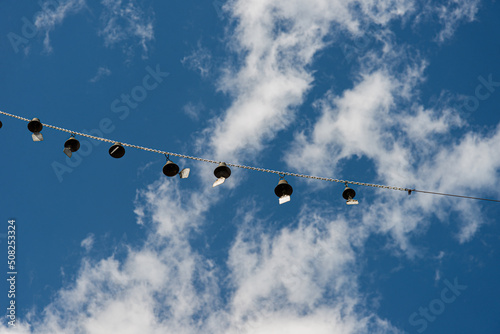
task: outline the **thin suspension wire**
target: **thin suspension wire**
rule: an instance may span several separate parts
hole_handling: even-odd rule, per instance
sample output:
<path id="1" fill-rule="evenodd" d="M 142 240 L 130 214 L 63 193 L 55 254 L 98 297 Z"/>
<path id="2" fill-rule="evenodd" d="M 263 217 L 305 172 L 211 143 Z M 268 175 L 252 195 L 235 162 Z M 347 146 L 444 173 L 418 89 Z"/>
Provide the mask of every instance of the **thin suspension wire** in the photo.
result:
<path id="1" fill-rule="evenodd" d="M 354 181 L 323 177 L 313 176 L 309 175 L 262 168 L 231 163 L 226 163 L 226 165 L 237 168 L 276 174 L 280 176 L 290 176 L 325 181 L 363 186 L 407 192 L 411 195 L 411 192 L 417 192 L 445 196 L 487 201 L 496 202 L 500 202 L 500 200 L 491 199 L 458 195 L 427 191 L 407 188 L 383 185 Z M 120 141 L 104 138 L 70 130 L 48 124 L 42 123 L 43 127 L 51 128 L 60 131 L 89 138 L 100 141 L 112 143 L 120 143 L 121 145 L 168 156 L 172 156 L 215 164 L 219 164 L 219 161 L 192 156 L 154 149 L 132 144 L 125 143 Z M 0 111 L 1 114 L 28 122 L 31 120 L 26 118 L 5 112 Z"/>
<path id="2" fill-rule="evenodd" d="M 411 191 L 416 192 L 443 196 L 447 196 L 461 198 L 486 201 L 496 202 L 500 202 L 500 200 L 491 199 L 475 197 L 460 195 L 451 194 L 435 192 L 419 190 L 412 189 L 414 190 Z"/>

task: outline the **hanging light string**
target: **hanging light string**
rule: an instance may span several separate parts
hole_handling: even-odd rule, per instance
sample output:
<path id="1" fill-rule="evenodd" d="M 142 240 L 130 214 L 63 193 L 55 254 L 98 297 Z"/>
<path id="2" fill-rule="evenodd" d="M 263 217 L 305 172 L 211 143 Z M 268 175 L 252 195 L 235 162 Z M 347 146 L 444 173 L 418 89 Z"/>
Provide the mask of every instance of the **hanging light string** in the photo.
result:
<path id="1" fill-rule="evenodd" d="M 417 192 L 445 196 L 496 202 L 500 202 L 500 200 L 491 199 L 458 195 L 427 191 L 407 188 L 383 185 L 354 181 L 323 177 L 309 175 L 269 169 L 225 162 L 227 166 L 244 169 L 269 173 L 276 174 L 280 176 L 289 176 L 332 182 L 354 185 L 385 189 L 409 192 L 407 193 Z M 192 156 L 154 149 L 132 144 L 91 135 L 59 127 L 44 123 L 41 124 L 45 127 L 50 128 L 60 131 L 89 138 L 100 141 L 111 143 L 119 143 L 123 146 L 130 147 L 137 149 L 169 156 L 173 156 L 181 158 L 210 163 L 219 164 L 219 161 Z M 1 114 L 28 122 L 31 120 L 17 115 L 16 115 L 1 111 L 0 114 Z"/>

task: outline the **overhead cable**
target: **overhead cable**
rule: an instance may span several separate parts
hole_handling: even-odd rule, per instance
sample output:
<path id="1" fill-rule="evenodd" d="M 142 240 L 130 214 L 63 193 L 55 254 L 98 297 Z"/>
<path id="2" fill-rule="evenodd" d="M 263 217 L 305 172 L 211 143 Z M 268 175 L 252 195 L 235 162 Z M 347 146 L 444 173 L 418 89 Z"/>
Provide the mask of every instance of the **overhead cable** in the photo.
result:
<path id="1" fill-rule="evenodd" d="M 355 181 L 346 180 L 295 173 L 285 171 L 281 171 L 258 167 L 244 165 L 226 162 L 225 165 L 232 167 L 275 174 L 279 175 L 280 177 L 289 176 L 310 179 L 332 182 L 370 187 L 377 188 L 408 192 L 408 194 L 415 192 L 437 195 L 487 201 L 496 202 L 500 202 L 500 200 L 451 194 L 436 192 L 413 189 L 409 188 L 384 185 Z M 116 144 L 141 150 L 160 154 L 170 156 L 216 164 L 220 164 L 220 161 L 192 156 L 149 148 L 137 145 L 125 143 L 120 141 L 109 139 L 67 129 L 44 123 L 40 123 L 45 127 L 54 129 L 60 131 L 69 133 L 73 136 L 77 135 L 100 141 Z M 0 111 L 0 114 L 28 122 L 30 122 L 30 119 L 2 111 Z"/>

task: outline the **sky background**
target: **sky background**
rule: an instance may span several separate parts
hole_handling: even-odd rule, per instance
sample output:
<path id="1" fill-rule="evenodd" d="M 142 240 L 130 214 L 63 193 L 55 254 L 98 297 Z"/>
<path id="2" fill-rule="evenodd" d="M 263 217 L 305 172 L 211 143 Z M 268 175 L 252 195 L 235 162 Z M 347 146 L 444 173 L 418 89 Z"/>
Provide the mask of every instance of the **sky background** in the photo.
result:
<path id="1" fill-rule="evenodd" d="M 0 2 L 0 110 L 67 129 L 152 148 L 211 159 L 304 174 L 472 196 L 500 199 L 500 111 L 500 3 L 493 1 L 328 0 L 130 1 L 45 0 L 25 2 L 7 0 Z M 352 185 L 360 205 L 348 207 L 342 197 L 343 184 L 287 177 L 294 190 L 290 203 L 279 205 L 273 190 L 279 180 L 278 175 L 233 168 L 231 177 L 221 186 L 212 189 L 214 164 L 171 157 L 181 168 L 192 168 L 188 180 L 163 176 L 164 155 L 129 148 L 120 160 L 108 156 L 109 144 L 80 137 L 81 149 L 70 159 L 63 154 L 63 144 L 70 134 L 44 127 L 44 142 L 33 142 L 24 121 L 0 115 L 1 246 L 7 275 L 7 220 L 16 219 L 16 303 L 17 327 L 9 327 L 5 316 L 0 325 L 0 333 L 318 333 L 500 333 L 499 204 Z M 6 315 L 8 284 L 0 281 L 0 304 Z"/>

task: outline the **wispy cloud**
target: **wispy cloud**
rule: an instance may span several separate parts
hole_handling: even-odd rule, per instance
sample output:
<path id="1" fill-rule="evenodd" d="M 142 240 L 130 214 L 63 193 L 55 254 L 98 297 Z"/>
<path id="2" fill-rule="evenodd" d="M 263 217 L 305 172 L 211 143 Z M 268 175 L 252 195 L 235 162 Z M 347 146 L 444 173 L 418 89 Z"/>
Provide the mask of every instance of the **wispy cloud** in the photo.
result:
<path id="1" fill-rule="evenodd" d="M 356 155 L 361 156 L 366 154 L 372 157 L 391 154 L 385 150 L 384 142 L 391 136 L 387 129 L 392 122 L 388 115 L 391 108 L 395 103 L 393 93 L 399 86 L 394 79 L 390 77 L 383 71 L 378 71 L 364 76 L 361 80 L 353 89 L 344 91 L 342 97 L 335 97 L 330 93 L 321 101 L 316 102 L 318 106 L 322 111 L 322 115 L 315 125 L 309 137 L 302 131 L 297 134 L 294 149 L 288 154 L 287 159 L 289 165 L 300 164 L 294 168 L 305 170 L 311 173 L 322 175 L 334 175 L 339 171 L 335 168 L 342 159 Z M 306 162 L 315 161 L 312 165 Z M 381 156 L 380 160 L 384 160 Z"/>
<path id="2" fill-rule="evenodd" d="M 35 18 L 35 27 L 45 34 L 44 43 L 45 51 L 49 53 L 53 51 L 50 41 L 50 32 L 55 29 L 56 25 L 61 24 L 68 15 L 78 12 L 85 7 L 85 0 L 63 0 L 58 2 L 48 1 L 42 3 L 42 10 Z M 56 6 L 53 6 L 55 2 Z"/>
<path id="3" fill-rule="evenodd" d="M 264 1 L 234 1 L 227 4 L 225 8 L 235 19 L 237 26 L 231 37 L 231 46 L 241 61 L 225 69 L 227 74 L 220 80 L 219 89 L 235 97 L 234 101 L 209 132 L 211 146 L 218 158 L 227 159 L 240 155 L 243 150 L 247 153 L 260 151 L 266 143 L 293 122 L 297 107 L 302 104 L 304 98 L 313 83 L 313 73 L 308 67 L 313 61 L 316 54 L 328 45 L 326 38 L 331 32 L 330 28 L 335 25 L 338 30 L 358 35 L 363 33 L 361 27 L 375 23 L 386 24 L 391 20 L 405 15 L 412 7 L 410 1 L 380 1 L 375 4 L 371 1 L 354 2 L 317 0 L 307 2 L 296 0 L 286 2 Z"/>
<path id="4" fill-rule="evenodd" d="M 84 240 L 82 240 L 81 244 L 80 244 L 82 248 L 83 248 L 88 252 L 91 250 L 94 244 L 94 241 L 95 239 L 93 234 L 89 234 Z"/>
<path id="5" fill-rule="evenodd" d="M 474 21 L 481 4 L 480 0 L 441 0 L 439 1 L 428 1 L 421 3 L 422 11 L 417 16 L 415 22 L 415 27 L 419 24 L 425 25 L 434 24 L 436 20 L 439 24 L 438 27 L 439 31 L 434 35 L 434 41 L 438 43 L 442 43 L 449 39 L 454 35 L 456 30 L 461 24 Z"/>
<path id="6" fill-rule="evenodd" d="M 148 45 L 154 38 L 154 27 L 153 29 L 154 14 L 150 13 L 146 14 L 137 3 L 135 0 L 102 0 L 101 2 L 104 8 L 100 18 L 102 23 L 102 27 L 99 33 L 104 39 L 105 46 L 112 47 L 120 45 L 127 54 L 132 54 L 136 43 L 143 49 L 143 58 L 147 58 L 147 54 L 149 49 Z"/>
<path id="7" fill-rule="evenodd" d="M 494 186 L 499 181 L 500 158 L 491 151 L 499 145 L 500 132 L 497 128 L 487 133 L 464 130 L 465 122 L 451 106 L 441 104 L 425 107 L 415 102 L 419 85 L 425 80 L 424 69 L 420 62 L 408 61 L 409 70 L 402 72 L 389 64 L 400 64 L 400 60 L 382 56 L 383 61 L 378 64 L 371 59 L 369 67 L 361 73 L 353 88 L 343 91 L 341 95 L 336 95 L 331 92 L 315 103 L 321 114 L 313 125 L 297 132 L 291 149 L 287 151 L 286 160 L 290 167 L 316 175 L 337 176 L 345 172 L 342 168 L 343 162 L 350 161 L 363 157 L 372 162 L 376 173 L 376 183 L 414 187 L 461 194 L 480 191 L 498 194 Z M 377 233 L 391 233 L 396 246 L 412 257 L 418 253 L 409 242 L 409 237 L 426 227 L 431 216 L 436 213 L 441 220 L 447 221 L 452 211 L 459 212 L 461 224 L 456 236 L 461 243 L 471 239 L 485 220 L 477 203 L 464 203 L 454 206 L 451 211 L 444 212 L 442 208 L 454 202 L 450 199 L 422 197 L 412 202 L 395 200 L 390 194 L 382 194 L 364 215 L 365 222 L 376 228 Z M 462 135 L 457 137 L 450 134 L 457 129 L 462 129 Z"/>
<path id="8" fill-rule="evenodd" d="M 425 107 L 414 102 L 419 100 L 419 87 L 425 80 L 426 59 L 409 45 L 396 43 L 390 24 L 394 20 L 406 21 L 421 14 L 415 11 L 419 8 L 413 1 L 364 1 L 353 3 L 320 0 L 306 3 L 297 0 L 279 3 L 271 1 L 232 1 L 225 8 L 236 20 L 235 32 L 229 36 L 232 49 L 238 56 L 239 61 L 225 68 L 226 73 L 219 82 L 219 89 L 233 97 L 233 104 L 211 124 L 202 140 L 218 159 L 253 159 L 282 131 L 290 127 L 294 122 L 297 110 L 314 83 L 313 73 L 310 67 L 316 54 L 325 48 L 333 26 L 353 37 L 368 34 L 376 41 L 356 61 L 353 88 L 338 92 L 330 91 L 315 103 L 321 115 L 311 127 L 297 133 L 292 149 L 287 149 L 286 159 L 290 167 L 307 173 L 333 176 L 342 173 L 340 162 L 363 157 L 370 159 L 376 168 L 376 179 L 384 183 L 409 186 L 417 184 L 423 188 L 462 193 L 479 187 L 472 179 L 497 179 L 492 173 L 498 169 L 498 159 L 490 158 L 474 173 L 470 174 L 470 167 L 462 157 L 464 151 L 475 151 L 487 154 L 486 147 L 495 147 L 497 136 L 470 133 L 457 143 L 450 140 L 445 147 L 442 138 L 465 123 L 450 105 Z M 416 256 L 418 252 L 409 242 L 408 235 L 425 228 L 429 212 L 440 211 L 439 202 L 448 200 L 419 199 L 418 211 L 404 203 L 389 212 L 380 208 L 393 200 L 389 195 L 373 205 L 379 212 L 365 213 L 365 220 L 381 222 L 374 231 L 378 233 L 390 233 L 395 245 L 411 256 Z M 439 16 L 448 37 L 459 24 L 473 18 L 478 5 L 457 1 L 449 1 L 432 7 L 434 11 L 453 12 L 450 18 L 443 14 Z M 477 206 L 472 204 L 458 208 L 463 218 L 463 224 L 457 235 L 461 242 L 469 240 L 481 224 L 480 214 L 474 218 Z M 409 214 L 413 215 L 410 223 L 401 218 Z M 451 173 L 445 162 L 454 161 Z M 495 191 L 491 186 L 481 190 Z M 474 138 L 473 144 L 466 138 Z M 421 8 L 425 13 L 429 8 Z"/>
<path id="9" fill-rule="evenodd" d="M 182 64 L 186 66 L 190 69 L 195 71 L 199 71 L 200 75 L 203 77 L 207 77 L 211 71 L 212 65 L 212 57 L 210 51 L 206 48 L 202 47 L 200 42 L 198 42 L 197 49 L 193 51 L 190 55 L 184 57 L 181 61 Z"/>
<path id="10" fill-rule="evenodd" d="M 204 105 L 200 103 L 195 104 L 191 102 L 188 102 L 183 108 L 184 113 L 191 119 L 194 121 L 198 121 L 200 117 L 200 113 L 205 109 Z"/>
<path id="11" fill-rule="evenodd" d="M 16 327 L 18 333 L 75 333 L 79 332 L 100 333 L 118 332 L 123 333 L 162 333 L 166 331 L 178 333 L 259 333 L 287 331 L 323 333 L 349 333 L 370 332 L 399 333 L 387 321 L 378 317 L 365 304 L 365 299 L 359 291 L 355 266 L 356 254 L 351 245 L 360 236 L 343 218 L 335 217 L 319 208 L 304 209 L 298 218 L 296 228 L 284 228 L 277 234 L 268 233 L 254 222 L 270 223 L 258 218 L 258 211 L 243 211 L 243 225 L 230 248 L 226 271 L 222 271 L 211 258 L 192 248 L 189 241 L 193 232 L 202 224 L 209 223 L 205 214 L 212 201 L 210 193 L 180 191 L 173 182 L 162 180 L 141 191 L 136 204 L 142 220 L 152 229 L 143 245 L 129 251 L 122 262 L 113 256 L 95 261 L 84 259 L 75 282 L 60 291 L 54 301 L 49 304 L 40 315 L 31 314 L 33 332 L 29 330 L 25 322 Z"/>
<path id="12" fill-rule="evenodd" d="M 446 3 L 435 8 L 435 12 L 439 18 L 439 20 L 443 27 L 442 29 L 436 37 L 436 41 L 443 42 L 451 37 L 462 22 L 472 22 L 475 18 L 480 4 L 480 0 L 448 0 Z"/>
<path id="13" fill-rule="evenodd" d="M 445 220 L 455 200 L 415 196 L 405 201 L 389 192 L 380 195 L 359 215 L 339 215 L 320 204 L 305 204 L 293 223 L 271 232 L 262 227 L 273 224 L 272 219 L 260 217 L 258 209 L 244 208 L 233 218 L 239 222 L 234 239 L 229 241 L 227 255 L 221 263 L 207 255 L 206 247 L 193 248 L 192 238 L 202 226 L 213 224 L 211 214 L 218 198 L 207 191 L 179 189 L 176 181 L 162 179 L 139 191 L 135 209 L 138 223 L 152 229 L 140 247 L 130 248 L 122 261 L 114 257 L 84 260 L 75 283 L 62 289 L 41 315 L 32 314 L 33 330 L 23 322 L 16 329 L 21 333 L 107 333 L 111 332 L 130 333 L 273 333 L 280 332 L 315 333 L 400 333 L 398 329 L 379 316 L 359 287 L 360 257 L 367 239 L 373 234 L 388 236 L 388 246 L 410 257 L 419 256 L 419 248 L 411 244 L 411 237 L 428 228 L 430 212 Z M 481 188 L 494 192 L 500 160 L 495 150 L 500 144 L 500 129 L 486 133 L 467 132 L 460 137 L 442 137 L 465 124 L 449 106 L 424 106 L 419 103 L 418 88 L 425 78 L 425 62 L 418 57 L 401 58 L 406 47 L 394 45 L 388 27 L 393 19 L 404 19 L 415 9 L 411 1 L 361 1 L 351 2 L 318 0 L 264 1 L 234 0 L 225 7 L 236 23 L 236 29 L 229 37 L 232 49 L 240 61 L 227 66 L 218 87 L 233 98 L 232 105 L 205 130 L 206 149 L 222 159 L 238 158 L 253 159 L 282 131 L 290 127 L 297 112 L 314 83 L 314 74 L 310 68 L 317 53 L 325 48 L 332 26 L 353 36 L 371 33 L 378 39 L 373 51 L 367 52 L 358 59 L 350 88 L 338 91 L 331 90 L 316 100 L 317 117 L 295 135 L 287 150 L 286 158 L 291 168 L 326 175 L 343 171 L 339 161 L 365 157 L 373 163 L 376 178 L 390 184 L 418 184 L 429 189 L 459 191 Z M 469 240 L 481 224 L 479 208 L 474 204 L 465 204 L 457 208 L 465 217 L 457 236 L 462 243 Z M 130 36 L 113 22 L 106 31 L 111 46 Z M 121 1 L 103 1 L 115 18 L 121 17 Z M 304 160 L 313 160 L 315 164 L 300 164 Z"/>
<path id="14" fill-rule="evenodd" d="M 94 83 L 107 76 L 111 75 L 111 70 L 110 70 L 106 67 L 99 67 L 96 74 L 88 81 Z"/>

